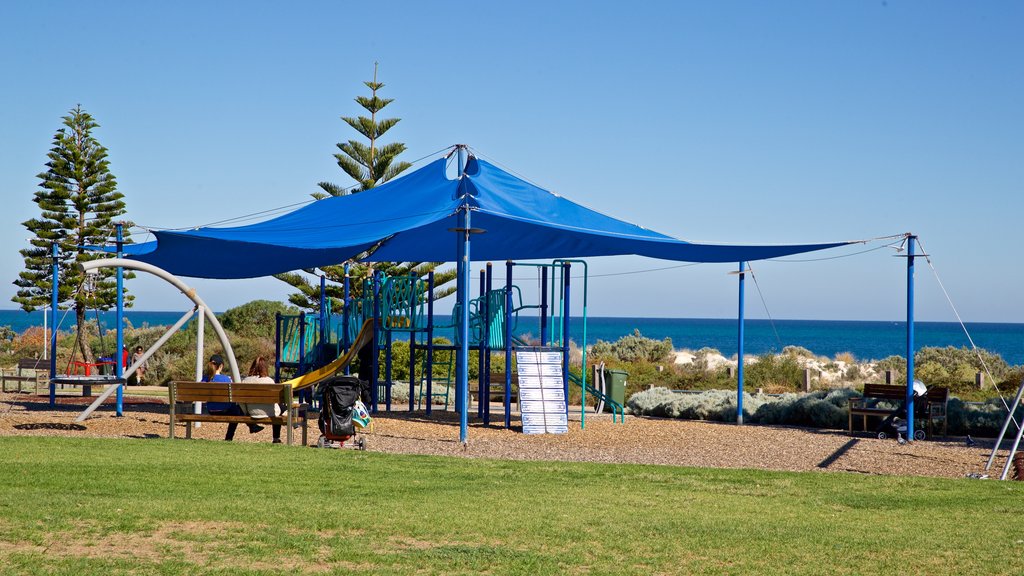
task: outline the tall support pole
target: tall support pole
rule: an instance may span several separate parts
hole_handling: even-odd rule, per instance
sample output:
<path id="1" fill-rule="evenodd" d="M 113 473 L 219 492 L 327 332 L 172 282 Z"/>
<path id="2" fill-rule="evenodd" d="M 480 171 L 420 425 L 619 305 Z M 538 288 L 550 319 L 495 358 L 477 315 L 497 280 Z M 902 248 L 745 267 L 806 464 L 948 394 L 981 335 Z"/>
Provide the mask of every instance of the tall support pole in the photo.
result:
<path id="1" fill-rule="evenodd" d="M 204 348 L 205 342 L 205 306 L 198 306 L 196 319 L 197 325 L 196 360 L 195 381 L 203 381 L 203 374 L 205 354 Z M 202 414 L 202 402 L 196 401 L 193 406 L 193 410 L 195 414 Z M 202 424 L 198 422 L 193 425 L 197 428 Z"/>
<path id="2" fill-rule="evenodd" d="M 50 337 L 50 379 L 49 390 L 50 396 L 49 400 L 50 406 L 55 406 L 55 396 L 56 386 L 53 381 L 57 374 L 57 341 L 58 319 L 59 269 L 59 251 L 58 244 L 54 242 L 51 249 L 52 264 L 51 295 L 51 321 L 52 323 Z"/>
<path id="3" fill-rule="evenodd" d="M 493 328 L 491 304 L 491 297 L 493 270 L 492 263 L 488 262 L 486 265 L 486 284 L 484 293 L 485 313 L 485 318 L 484 322 L 485 330 L 485 338 L 484 357 L 482 377 L 485 381 L 484 388 L 486 396 L 483 403 L 484 409 L 484 424 L 489 426 L 490 420 L 490 393 L 491 353 L 492 351 L 491 332 Z"/>
<path id="4" fill-rule="evenodd" d="M 116 346 L 115 376 L 119 379 L 123 376 L 125 367 L 124 340 L 124 301 L 123 278 L 123 267 L 117 266 L 116 271 Z M 116 226 L 116 247 L 118 260 L 122 257 L 123 245 L 123 224 L 119 222 Z M 119 385 L 116 391 L 116 416 L 123 417 L 123 385 Z"/>
<path id="5" fill-rule="evenodd" d="M 385 411 L 391 412 L 392 394 L 393 356 L 393 331 L 389 329 L 385 331 L 385 372 L 384 376 L 385 396 Z"/>
<path id="6" fill-rule="evenodd" d="M 427 325 L 426 336 L 427 342 L 425 367 L 424 374 L 426 381 L 426 415 L 430 416 L 432 412 L 432 380 L 434 348 L 433 335 L 433 313 L 434 271 L 429 271 L 428 276 L 427 315 Z M 445 408 L 447 411 L 447 393 L 446 394 L 446 403 Z"/>
<path id="7" fill-rule="evenodd" d="M 480 270 L 479 281 L 479 286 L 480 304 L 478 309 L 480 332 L 480 339 L 478 343 L 478 418 L 485 418 L 485 404 L 489 399 L 485 397 L 489 395 L 485 389 L 486 378 L 484 373 L 485 367 L 485 354 L 489 327 L 488 322 L 486 290 L 486 270 Z"/>
<path id="8" fill-rule="evenodd" d="M 504 325 L 505 331 L 504 337 L 505 347 L 505 377 L 504 400 L 504 426 L 506 429 L 510 428 L 511 416 L 511 396 L 512 374 L 512 318 L 513 313 L 512 308 L 513 304 L 512 293 L 512 279 L 513 261 L 507 260 L 506 266 L 505 309 L 505 321 Z"/>
<path id="9" fill-rule="evenodd" d="M 541 290 L 540 319 L 540 346 L 547 346 L 548 338 L 548 310 L 547 293 L 548 271 L 547 266 L 541 266 Z"/>
<path id="10" fill-rule="evenodd" d="M 739 268 L 738 307 L 738 326 L 737 379 L 737 424 L 742 425 L 743 421 L 744 368 L 744 340 L 745 306 L 745 278 L 746 262 L 739 262 Z"/>
<path id="11" fill-rule="evenodd" d="M 301 311 L 299 319 L 299 340 L 298 363 L 298 374 L 301 375 L 305 373 L 305 363 L 306 329 L 306 311 Z"/>
<path id="12" fill-rule="evenodd" d="M 372 413 L 378 413 L 379 392 L 378 383 L 379 365 L 379 332 L 381 327 L 380 316 L 380 271 L 374 270 L 372 277 L 373 307 L 373 327 L 370 370 L 371 399 L 372 403 Z"/>
<path id="13" fill-rule="evenodd" d="M 563 265 L 562 327 L 563 373 L 563 384 L 566 415 L 568 419 L 569 392 L 569 360 L 570 348 L 569 344 L 570 316 L 570 277 L 571 267 L 570 263 L 566 262 Z"/>
<path id="14" fill-rule="evenodd" d="M 323 353 L 328 340 L 328 320 L 327 309 L 326 286 L 326 278 L 324 274 L 320 274 L 319 313 L 319 344 L 317 354 L 318 363 L 323 361 Z"/>
<path id="15" fill-rule="evenodd" d="M 343 351 L 347 353 L 351 346 L 350 337 L 350 310 L 351 306 L 350 297 L 350 292 L 349 263 L 345 262 L 344 267 L 343 290 L 343 324 L 342 335 Z M 345 368 L 345 375 L 350 374 L 350 363 Z"/>
<path id="16" fill-rule="evenodd" d="M 916 236 L 910 235 L 907 240 L 908 247 L 907 258 L 907 372 L 906 397 L 907 441 L 913 441 L 914 437 L 914 353 L 915 349 L 914 338 L 914 265 Z"/>
<path id="17" fill-rule="evenodd" d="M 470 264 L 471 260 L 470 247 L 470 228 L 471 224 L 470 205 L 464 200 L 459 213 L 459 226 L 462 237 L 458 244 L 458 264 L 457 268 L 458 298 L 461 314 L 459 325 L 460 341 L 457 360 L 457 389 L 456 400 L 458 405 L 460 424 L 460 441 L 464 444 L 468 442 L 468 369 L 469 347 L 469 316 Z M 460 146 L 458 152 L 459 178 L 464 179 L 465 148 Z M 463 194 L 469 193 L 463 189 Z"/>
<path id="18" fill-rule="evenodd" d="M 275 348 L 276 352 L 275 357 L 275 374 L 274 378 L 275 382 L 280 382 L 282 348 L 281 341 L 281 328 L 282 316 L 280 312 L 275 312 Z"/>

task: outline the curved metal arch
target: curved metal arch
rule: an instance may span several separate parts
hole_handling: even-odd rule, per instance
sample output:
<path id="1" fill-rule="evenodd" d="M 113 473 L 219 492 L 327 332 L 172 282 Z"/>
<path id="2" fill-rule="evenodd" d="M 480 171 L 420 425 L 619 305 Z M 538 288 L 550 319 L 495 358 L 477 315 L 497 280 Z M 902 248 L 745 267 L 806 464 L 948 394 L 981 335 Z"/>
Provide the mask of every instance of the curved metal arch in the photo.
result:
<path id="1" fill-rule="evenodd" d="M 117 267 L 149 273 L 171 284 L 195 304 L 204 310 L 205 318 L 210 322 L 227 357 L 233 381 L 240 382 L 241 378 L 236 358 L 229 340 L 221 325 L 213 312 L 198 295 L 195 289 L 188 286 L 178 278 L 165 270 L 150 264 L 138 261 L 120 258 L 93 260 L 81 263 L 81 268 L 85 272 L 101 268 Z"/>

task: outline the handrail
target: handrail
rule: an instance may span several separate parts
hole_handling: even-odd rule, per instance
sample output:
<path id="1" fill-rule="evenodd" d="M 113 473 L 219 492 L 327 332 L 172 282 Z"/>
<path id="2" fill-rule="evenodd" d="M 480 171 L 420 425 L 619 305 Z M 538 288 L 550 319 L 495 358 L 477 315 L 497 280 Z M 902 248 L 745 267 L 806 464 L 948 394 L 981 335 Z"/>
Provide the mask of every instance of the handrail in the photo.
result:
<path id="1" fill-rule="evenodd" d="M 612 409 L 613 419 L 614 423 L 616 420 L 616 414 L 618 414 L 620 424 L 624 422 L 624 406 L 620 404 L 602 392 L 586 384 L 585 388 L 588 393 L 593 395 L 607 404 Z M 570 381 L 580 387 L 584 387 L 582 380 L 577 376 L 569 371 L 569 377 Z"/>

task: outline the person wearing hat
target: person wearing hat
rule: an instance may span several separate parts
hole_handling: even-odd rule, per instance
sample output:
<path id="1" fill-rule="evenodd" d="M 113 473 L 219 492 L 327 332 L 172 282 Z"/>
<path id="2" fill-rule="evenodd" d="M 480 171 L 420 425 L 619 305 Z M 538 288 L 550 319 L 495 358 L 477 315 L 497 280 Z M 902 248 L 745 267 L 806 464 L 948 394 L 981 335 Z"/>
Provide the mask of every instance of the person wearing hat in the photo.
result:
<path id="1" fill-rule="evenodd" d="M 218 354 L 215 354 L 210 357 L 208 364 L 208 370 L 203 380 L 205 382 L 215 382 L 232 383 L 231 377 L 221 373 L 224 362 L 222 356 Z M 227 402 L 211 402 L 206 404 L 210 414 L 227 415 L 244 415 L 245 413 L 238 404 Z M 232 441 L 237 427 L 237 423 L 229 423 L 225 438 L 226 441 Z M 263 426 L 255 424 L 248 424 L 250 433 L 256 433 L 263 430 Z"/>

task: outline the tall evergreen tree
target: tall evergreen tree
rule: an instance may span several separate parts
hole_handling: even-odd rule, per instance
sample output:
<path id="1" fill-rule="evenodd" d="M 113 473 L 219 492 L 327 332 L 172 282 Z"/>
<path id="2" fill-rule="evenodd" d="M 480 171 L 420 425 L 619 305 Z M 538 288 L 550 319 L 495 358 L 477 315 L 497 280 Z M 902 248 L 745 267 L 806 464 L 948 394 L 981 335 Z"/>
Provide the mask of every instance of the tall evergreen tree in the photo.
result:
<path id="1" fill-rule="evenodd" d="M 321 190 L 310 194 L 317 200 L 365 191 L 390 180 L 412 166 L 409 162 L 397 161 L 397 156 L 406 150 L 405 144 L 398 142 L 383 144 L 380 141 L 384 134 L 399 122 L 401 118 L 378 118 L 378 114 L 394 100 L 379 97 L 377 92 L 385 86 L 377 80 L 377 66 L 375 62 L 373 81 L 363 82 L 370 90 L 370 96 L 358 96 L 354 100 L 367 112 L 369 116 L 341 117 L 344 121 L 366 139 L 366 143 L 351 139 L 337 144 L 339 152 L 334 155 L 338 166 L 357 183 L 347 188 L 327 181 L 317 183 Z M 404 275 L 413 274 L 425 278 L 430 271 L 435 271 L 435 298 L 442 298 L 454 292 L 455 287 L 443 287 L 455 279 L 455 269 L 436 271 L 441 262 L 382 262 L 373 264 L 372 269 L 380 270 L 389 275 Z M 274 275 L 300 291 L 289 296 L 289 301 L 298 307 L 316 310 L 319 306 L 319 283 L 312 284 L 306 275 L 295 273 Z M 339 286 L 344 277 L 343 265 L 321 267 L 329 283 L 326 289 L 333 310 L 340 310 L 343 289 Z M 371 274 L 371 266 L 357 262 L 367 254 L 363 254 L 355 258 L 350 268 L 354 298 L 362 294 L 362 279 Z M 303 270 L 308 274 L 313 274 L 314 270 Z"/>
<path id="2" fill-rule="evenodd" d="M 97 275 L 85 275 L 72 264 L 102 257 L 99 253 L 86 251 L 83 247 L 108 243 L 114 235 L 115 218 L 125 213 L 124 195 L 117 191 L 116 179 L 109 169 L 107 150 L 91 134 L 100 125 L 78 105 L 63 120 L 63 126 L 55 134 L 52 147 L 47 155 L 46 171 L 37 175 L 41 181 L 34 195 L 34 201 L 41 210 L 40 216 L 22 223 L 33 235 L 29 248 L 20 250 L 26 266 L 14 283 L 19 289 L 12 300 L 27 312 L 50 304 L 52 291 L 51 258 L 52 243 L 57 243 L 60 268 L 58 300 L 61 309 L 74 308 L 79 337 L 78 343 L 83 359 L 89 362 L 95 360 L 86 333 L 86 313 L 89 308 L 107 310 L 116 304 L 116 284 L 113 269 L 101 269 Z M 125 295 L 126 306 L 131 304 L 132 296 Z M 127 229 L 124 240 L 129 241 Z"/>

